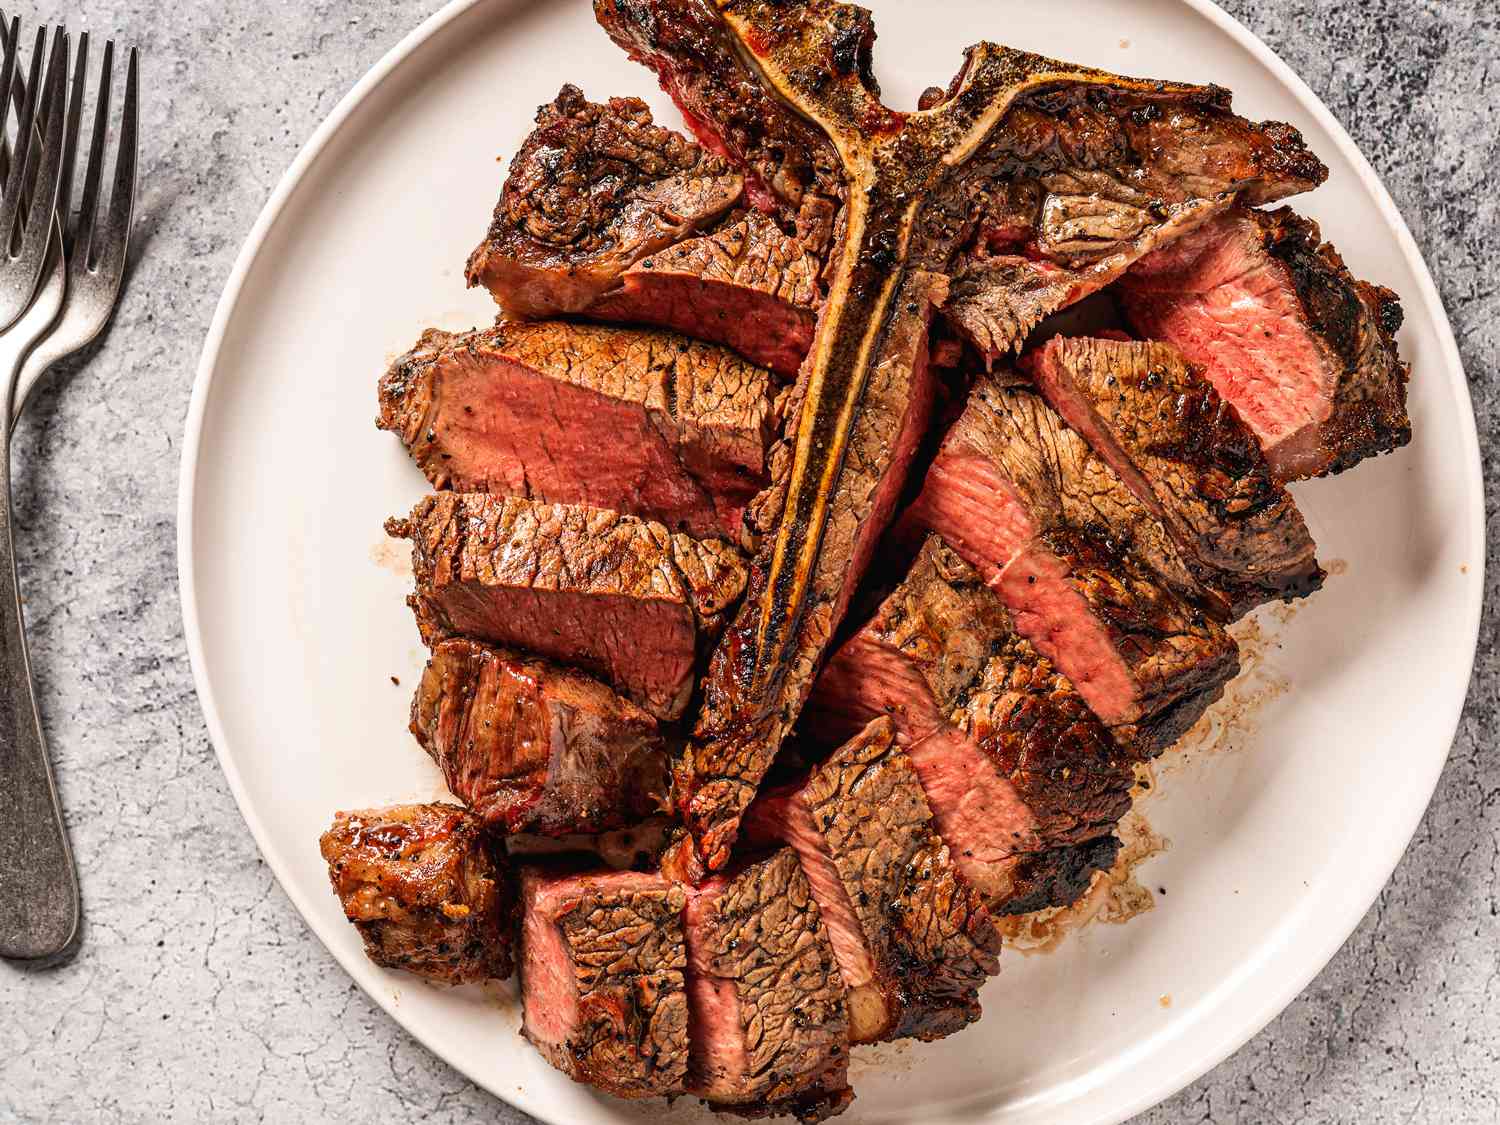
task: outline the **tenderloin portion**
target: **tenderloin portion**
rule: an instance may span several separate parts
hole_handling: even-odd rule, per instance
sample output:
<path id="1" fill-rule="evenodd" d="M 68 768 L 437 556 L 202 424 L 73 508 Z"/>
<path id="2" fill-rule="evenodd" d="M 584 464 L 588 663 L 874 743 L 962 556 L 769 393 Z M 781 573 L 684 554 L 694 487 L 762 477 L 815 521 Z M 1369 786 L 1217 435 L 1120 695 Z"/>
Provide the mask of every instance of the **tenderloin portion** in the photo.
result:
<path id="1" fill-rule="evenodd" d="M 552 1065 L 577 1080 L 623 1098 L 669 1096 L 683 1092 L 689 1055 L 687 998 L 684 975 L 687 961 L 682 922 L 685 891 L 658 876 L 629 872 L 579 873 L 541 866 L 524 868 L 520 880 L 523 911 L 521 982 L 524 1005 L 523 1033 Z"/>
<path id="2" fill-rule="evenodd" d="M 845 1078 L 848 1060 L 849 1028 L 846 992 L 820 911 L 794 850 L 784 849 L 729 876 L 718 876 L 689 893 L 686 915 L 692 1038 L 687 1089 L 715 1106 L 752 1108 L 758 1113 L 794 1113 L 804 1120 L 820 1120 L 841 1111 L 853 1097 Z"/>
<path id="3" fill-rule="evenodd" d="M 470 287 L 485 286 L 509 316 L 535 318 L 582 311 L 613 285 L 632 264 L 728 212 L 742 197 L 743 176 L 726 162 L 670 130 L 654 125 L 649 108 L 639 99 L 616 98 L 603 105 L 587 102 L 578 88 L 565 84 L 555 101 L 539 108 L 535 130 L 515 158 L 487 236 L 470 258 L 466 273 Z"/>
<path id="4" fill-rule="evenodd" d="M 1033 356 L 1027 368 L 1051 404 L 1167 527 L 1204 585 L 1220 596 L 1231 616 L 1238 616 L 1269 600 L 1305 597 L 1320 587 L 1324 576 L 1316 561 L 1314 543 L 1290 494 L 1274 480 L 1254 435 L 1204 378 L 1170 345 L 1109 340 L 1055 338 Z"/>
<path id="5" fill-rule="evenodd" d="M 588 309 L 588 315 L 608 320 L 661 325 L 697 338 L 725 344 L 754 362 L 787 377 L 795 375 L 811 344 L 819 301 L 819 262 L 799 241 L 783 233 L 770 218 L 753 211 L 708 234 L 690 238 L 639 261 L 622 276 L 621 285 Z"/>
<path id="6" fill-rule="evenodd" d="M 1335 248 L 1322 242 L 1318 226 L 1285 208 L 1270 213 L 1238 208 L 1139 263 L 1121 282 L 1121 299 L 1127 315 L 1141 335 L 1175 344 L 1204 374 L 1258 437 L 1275 476 L 1285 481 L 1343 471 L 1363 459 L 1405 446 L 1412 435 L 1405 402 L 1410 368 L 1399 358 L 1395 338 L 1403 316 L 1395 293 L 1353 278 Z"/>
<path id="7" fill-rule="evenodd" d="M 725 350 L 668 333 L 548 322 L 506 324 L 459 335 L 430 330 L 380 381 L 380 427 L 398 435 L 436 488 L 508 494 L 552 503 L 580 503 L 635 514 L 696 535 L 738 535 L 744 506 L 767 484 L 767 450 L 775 430 L 768 373 Z"/>
<path id="8" fill-rule="evenodd" d="M 459 808 L 441 803 L 338 813 L 332 827 L 320 838 L 320 850 L 329 868 L 330 881 L 348 917 L 362 935 L 368 957 L 382 967 L 405 970 L 441 983 L 458 984 L 509 977 L 513 968 L 511 936 L 514 902 L 502 861 L 483 841 L 477 819 Z"/>
<path id="9" fill-rule="evenodd" d="M 435 645 L 412 704 L 411 731 L 442 770 L 449 789 L 487 825 L 508 834 L 527 833 L 550 836 L 598 833 L 626 826 L 662 811 L 668 804 L 666 747 L 651 716 L 600 683 L 568 668 L 456 637 Z"/>
<path id="10" fill-rule="evenodd" d="M 796 849 L 826 923 L 849 996 L 850 1036 L 855 1043 L 912 1037 L 931 1041 L 954 1033 L 980 1017 L 977 989 L 997 971 L 1001 940 L 979 895 L 957 874 L 948 847 L 933 829 L 932 812 L 908 756 L 897 746 L 891 721 L 881 718 L 838 751 L 801 786 L 762 798 L 747 815 L 746 832 L 751 840 L 784 840 Z"/>
<path id="11" fill-rule="evenodd" d="M 689 701 L 700 638 L 716 634 L 723 614 L 743 592 L 746 573 L 736 553 L 724 544 L 671 533 L 662 525 L 595 508 L 546 504 L 487 495 L 442 493 L 421 500 L 407 520 L 388 523 L 389 534 L 412 540 L 417 591 L 410 601 L 429 645 L 455 633 L 526 650 L 596 673 L 659 719 L 676 719 Z"/>
<path id="12" fill-rule="evenodd" d="M 883 715 L 891 719 L 956 867 L 996 913 L 1015 913 L 1069 903 L 1086 888 L 1096 860 L 1112 860 L 1112 847 L 1103 844 L 1129 807 L 1135 755 L 1111 736 L 1066 678 L 1015 632 L 999 595 L 939 537 L 928 538 L 905 580 L 884 602 L 874 618 L 845 643 L 831 659 L 810 702 L 810 726 L 825 737 L 835 737 Z"/>
<path id="13" fill-rule="evenodd" d="M 1292 127 L 1275 122 L 1253 123 L 1232 113 L 1229 93 L 1221 88 L 1179 88 L 1054 90 L 1028 95 L 1011 109 L 984 160 L 998 165 L 999 175 L 976 202 L 980 227 L 958 270 L 945 316 L 983 354 L 992 360 L 1017 347 L 1042 319 L 1109 285 L 1141 257 L 1187 234 L 1241 198 L 1261 204 L 1315 188 L 1328 173 Z"/>
<path id="14" fill-rule="evenodd" d="M 1236 645 L 1222 628 L 1182 596 L 1196 583 L 1188 577 L 1159 524 L 1114 475 L 1034 392 L 986 376 L 977 382 L 963 415 L 949 433 L 906 522 L 911 529 L 938 533 L 975 568 L 1011 612 L 1016 631 L 1068 678 L 1099 718 L 1128 738 L 1159 747 L 1175 740 L 1221 692 L 1238 667 Z"/>

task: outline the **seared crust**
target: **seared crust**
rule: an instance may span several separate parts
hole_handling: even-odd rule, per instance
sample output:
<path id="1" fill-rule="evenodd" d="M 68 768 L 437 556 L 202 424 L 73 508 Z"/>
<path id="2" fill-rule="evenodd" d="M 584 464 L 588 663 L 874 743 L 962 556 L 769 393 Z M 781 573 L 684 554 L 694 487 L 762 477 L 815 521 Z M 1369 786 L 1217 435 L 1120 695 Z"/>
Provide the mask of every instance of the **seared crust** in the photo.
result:
<path id="1" fill-rule="evenodd" d="M 1339 474 L 1364 459 L 1402 448 L 1411 441 L 1411 425 L 1406 406 L 1411 367 L 1399 357 L 1395 336 L 1404 319 L 1399 297 L 1391 290 L 1354 278 L 1334 246 L 1322 241 L 1319 225 L 1284 207 L 1267 214 L 1255 213 L 1270 253 L 1286 266 L 1313 331 L 1325 345 L 1338 374 L 1331 415 L 1318 432 L 1315 452 L 1297 455 L 1302 462 L 1317 462 L 1317 475 Z"/>
<path id="2" fill-rule="evenodd" d="M 1052 403 L 1166 525 L 1204 586 L 1221 596 L 1228 616 L 1237 617 L 1268 600 L 1305 597 L 1321 587 L 1324 574 L 1316 561 L 1314 543 L 1291 495 L 1274 479 L 1256 437 L 1210 383 L 1171 345 L 1128 341 L 1055 338 L 1032 357 L 1031 370 Z"/>
<path id="3" fill-rule="evenodd" d="M 484 842 L 477 819 L 453 805 L 429 804 L 340 813 L 320 841 L 320 850 L 329 868 L 330 881 L 348 917 L 362 935 L 368 957 L 382 967 L 400 969 L 449 985 L 509 977 L 513 971 L 512 940 L 514 897 L 501 857 Z"/>
<path id="4" fill-rule="evenodd" d="M 439 643 L 432 652 L 412 704 L 410 730 L 442 770 L 449 789 L 493 830 L 551 836 L 598 833 L 632 824 L 662 811 L 668 802 L 666 746 L 652 717 L 602 684 L 570 669 L 458 637 Z"/>
<path id="5" fill-rule="evenodd" d="M 466 274 L 470 287 L 485 285 L 505 311 L 515 317 L 538 317 L 580 311 L 613 285 L 630 265 L 729 211 L 742 196 L 743 176 L 725 161 L 672 131 L 655 125 L 648 107 L 637 98 L 616 98 L 603 105 L 586 102 L 579 88 L 565 84 L 555 101 L 539 108 L 536 129 L 515 158 L 487 236 L 469 259 Z"/>
<path id="6" fill-rule="evenodd" d="M 530 1004 L 550 1000 L 533 992 L 542 985 L 523 979 L 529 1013 L 523 1032 L 552 1064 L 578 1081 L 623 1098 L 670 1096 L 683 1091 L 689 1061 L 688 1008 L 685 983 L 686 951 L 681 917 L 687 896 L 681 888 L 668 884 L 622 886 L 620 876 L 563 875 L 562 885 L 546 889 L 547 906 L 536 905 L 553 872 L 541 867 L 522 874 L 523 896 L 533 909 L 546 909 L 552 916 L 542 923 L 557 926 L 574 992 L 575 1018 L 564 1042 L 547 1042 L 532 1030 Z"/>
<path id="7" fill-rule="evenodd" d="M 692 685 L 692 654 L 699 636 L 711 637 L 744 589 L 745 571 L 736 551 L 721 542 L 669 533 L 662 525 L 604 510 L 474 494 L 440 493 L 420 500 L 408 519 L 388 522 L 388 534 L 412 540 L 416 593 L 409 599 L 429 646 L 449 635 L 465 634 L 500 644 L 528 646 L 541 655 L 596 672 L 658 718 L 675 718 L 684 710 Z M 594 609 L 587 627 L 575 612 L 579 598 Z"/>
<path id="8" fill-rule="evenodd" d="M 458 335 L 431 329 L 379 381 L 379 428 L 396 433 L 435 488 L 508 494 L 544 502 L 585 504 L 624 511 L 697 535 L 737 535 L 744 507 L 767 482 L 767 452 L 776 427 L 769 372 L 726 350 L 672 332 L 550 322 L 506 323 Z"/>
<path id="9" fill-rule="evenodd" d="M 954 870 L 947 846 L 933 830 L 931 811 L 908 757 L 897 745 L 890 720 L 880 720 L 838 751 L 814 773 L 797 798 L 805 803 L 821 833 L 859 923 L 887 1001 L 890 1022 L 883 1033 L 869 1038 L 935 1040 L 957 1032 L 980 1017 L 977 989 L 997 971 L 1001 940 L 981 899 Z"/>
<path id="10" fill-rule="evenodd" d="M 844 1076 L 848 1062 L 848 1021 L 846 993 L 816 902 L 794 851 L 784 848 L 768 858 L 751 864 L 732 877 L 708 885 L 688 907 L 690 971 L 733 989 L 744 1047 L 744 1074 L 725 1074 L 703 1067 L 696 1052 L 690 1066 L 689 1089 L 715 1105 L 751 1107 L 754 1112 L 810 1112 L 809 1100 L 824 1110 L 847 1103 Z"/>

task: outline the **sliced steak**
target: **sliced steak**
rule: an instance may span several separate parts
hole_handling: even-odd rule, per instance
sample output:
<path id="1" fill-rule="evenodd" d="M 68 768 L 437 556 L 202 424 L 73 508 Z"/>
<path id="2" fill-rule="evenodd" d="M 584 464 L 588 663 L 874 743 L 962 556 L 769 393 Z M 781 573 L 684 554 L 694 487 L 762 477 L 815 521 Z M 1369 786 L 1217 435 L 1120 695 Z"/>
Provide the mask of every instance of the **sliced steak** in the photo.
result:
<path id="1" fill-rule="evenodd" d="M 380 427 L 398 434 L 435 487 L 477 492 L 496 492 L 549 502 L 586 504 L 635 514 L 696 535 L 738 535 L 744 506 L 767 484 L 767 450 L 775 430 L 768 373 L 725 350 L 669 333 L 550 322 L 505 324 L 460 335 L 431 331 L 380 380 Z"/>
<path id="2" fill-rule="evenodd" d="M 731 875 L 715 877 L 689 894 L 686 914 L 691 1039 L 688 1090 L 717 1107 L 744 1107 L 760 1113 L 795 1113 L 807 1121 L 837 1114 L 853 1097 L 845 1082 L 850 1037 L 846 992 L 820 911 L 794 850 L 784 849 Z"/>
<path id="3" fill-rule="evenodd" d="M 940 835 L 952 850 L 953 862 L 996 912 L 1017 913 L 1015 903 L 1050 894 L 1062 906 L 1088 884 L 1047 875 L 1065 855 L 1109 836 L 1129 806 L 1135 755 L 1111 736 L 1065 677 L 1015 632 L 999 595 L 938 536 L 927 539 L 908 575 L 877 612 L 831 659 L 810 702 L 810 727 L 828 737 L 888 714 L 919 778 Z"/>
<path id="4" fill-rule="evenodd" d="M 783 233 L 770 218 L 753 211 L 712 232 L 685 240 L 639 261 L 622 275 L 621 286 L 606 294 L 587 310 L 589 316 L 610 320 L 658 325 L 701 339 L 726 344 L 749 359 L 787 377 L 795 375 L 811 344 L 820 299 L 819 280 L 820 263 L 799 241 Z"/>
<path id="5" fill-rule="evenodd" d="M 1241 198 L 1261 204 L 1318 187 L 1328 170 L 1308 151 L 1298 131 L 1281 123 L 1253 123 L 1232 113 L 1229 92 L 1213 87 L 1147 91 L 1049 91 L 1031 95 L 1011 110 L 991 151 L 980 157 L 1000 165 L 1000 176 L 976 202 L 980 228 L 955 278 L 945 316 L 990 360 L 1016 348 L 1043 318 L 1107 286 L 1142 256 L 1185 235 Z"/>
<path id="6" fill-rule="evenodd" d="M 977 990 L 997 970 L 1001 939 L 980 896 L 957 874 L 947 846 L 935 831 L 930 808 L 909 758 L 897 745 L 891 721 L 880 718 L 833 755 L 804 785 L 761 798 L 746 816 L 746 834 L 751 841 L 783 840 L 797 851 L 827 927 L 849 997 L 850 1037 L 856 1043 L 913 1037 L 930 1041 L 955 1033 L 981 1016 Z"/>
<path id="7" fill-rule="evenodd" d="M 428 804 L 339 813 L 319 843 L 333 887 L 348 918 L 360 930 L 368 957 L 382 967 L 400 969 L 449 985 L 510 977 L 513 966 L 512 939 L 514 900 L 501 855 L 487 846 L 476 817 L 452 805 Z"/>
<path id="8" fill-rule="evenodd" d="M 523 913 L 521 979 L 524 1013 L 522 1032 L 552 1065 L 575 1079 L 620 1097 L 635 1098 L 676 1095 L 684 1091 L 689 1055 L 689 1018 L 685 976 L 687 960 L 682 919 L 686 898 L 684 890 L 656 875 L 627 872 L 573 872 L 564 867 L 533 866 L 523 869 L 520 881 Z"/>
<path id="9" fill-rule="evenodd" d="M 1315 546 L 1293 498 L 1273 478 L 1255 436 L 1206 379 L 1171 345 L 1128 341 L 1055 338 L 1032 356 L 1027 368 L 1051 404 L 1167 527 L 1205 586 L 1221 594 L 1233 617 L 1269 600 L 1303 598 L 1321 586 L 1324 575 L 1315 558 Z"/>
<path id="10" fill-rule="evenodd" d="M 1238 208 L 1142 261 L 1121 282 L 1121 298 L 1127 314 L 1142 336 L 1173 343 L 1196 365 L 1258 436 L 1275 475 L 1283 481 L 1343 471 L 1363 459 L 1406 445 L 1412 432 L 1405 405 L 1410 368 L 1398 356 L 1395 334 L 1403 320 L 1396 294 L 1354 278 L 1333 246 L 1322 243 L 1318 226 L 1285 208 L 1270 213 Z"/>
<path id="11" fill-rule="evenodd" d="M 1034 392 L 984 376 L 976 384 L 963 415 L 948 434 L 906 521 L 915 529 L 939 534 L 978 571 L 1010 610 L 1017 631 L 1066 676 L 1100 719 L 1131 737 L 1160 746 L 1176 739 L 1216 697 L 1238 668 L 1236 645 L 1223 628 L 1163 580 L 1162 527 L 1118 479 Z"/>
<path id="12" fill-rule="evenodd" d="M 601 683 L 569 668 L 457 637 L 435 645 L 412 704 L 410 730 L 442 770 L 449 789 L 488 826 L 508 834 L 527 833 L 549 836 L 600 833 L 636 823 L 667 808 L 667 750 L 654 718 Z"/>
<path id="13" fill-rule="evenodd" d="M 694 685 L 694 664 L 701 639 L 711 638 L 745 586 L 745 571 L 735 551 L 721 543 L 671 533 L 662 525 L 590 507 L 558 505 L 478 494 L 440 493 L 420 501 L 407 520 L 388 523 L 391 535 L 411 539 L 417 589 L 411 603 L 429 645 L 453 633 L 530 651 L 593 672 L 658 718 L 675 720 L 686 706 Z"/>
<path id="14" fill-rule="evenodd" d="M 634 263 L 730 211 L 743 196 L 743 176 L 722 159 L 672 131 L 654 124 L 649 108 L 639 99 L 617 98 L 604 105 L 589 103 L 577 88 L 567 84 L 553 102 L 539 108 L 535 130 L 515 158 L 487 236 L 467 262 L 468 285 L 487 287 L 505 312 L 514 317 L 543 317 L 586 309 Z"/>

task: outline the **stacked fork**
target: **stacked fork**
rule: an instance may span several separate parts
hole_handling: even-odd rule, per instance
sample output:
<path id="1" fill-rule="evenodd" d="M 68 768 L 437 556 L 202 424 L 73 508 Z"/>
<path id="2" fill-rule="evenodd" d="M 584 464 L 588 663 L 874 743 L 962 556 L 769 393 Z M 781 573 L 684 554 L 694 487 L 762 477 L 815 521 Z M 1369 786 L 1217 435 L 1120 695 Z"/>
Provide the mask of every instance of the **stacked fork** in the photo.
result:
<path id="1" fill-rule="evenodd" d="M 109 320 L 121 289 L 135 198 L 138 115 L 138 53 L 130 51 L 122 115 L 117 130 L 113 182 L 106 204 L 102 199 L 114 72 L 114 43 L 105 44 L 80 206 L 75 214 L 70 206 L 88 71 L 89 35 L 81 35 L 69 82 L 69 37 L 63 29 L 37 31 L 28 77 L 21 78 L 21 22 L 0 17 L 4 56 L 0 79 L 0 368 L 9 424 L 0 426 L 0 957 L 33 961 L 53 959 L 69 952 L 77 939 L 80 915 L 77 878 L 42 732 L 31 675 L 14 553 L 10 500 L 10 429 L 48 368 L 92 342 Z M 6 142 L 12 107 L 16 113 L 13 151 Z"/>

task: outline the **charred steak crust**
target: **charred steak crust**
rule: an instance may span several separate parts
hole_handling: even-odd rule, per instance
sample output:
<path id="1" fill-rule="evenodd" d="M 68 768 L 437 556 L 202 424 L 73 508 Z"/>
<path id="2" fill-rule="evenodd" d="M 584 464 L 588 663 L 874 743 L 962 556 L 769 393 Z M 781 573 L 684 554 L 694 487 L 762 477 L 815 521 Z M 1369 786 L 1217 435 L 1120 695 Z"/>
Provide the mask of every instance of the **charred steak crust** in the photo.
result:
<path id="1" fill-rule="evenodd" d="M 1052 405 L 1166 526 L 1204 586 L 1222 597 L 1229 616 L 1237 617 L 1268 600 L 1304 597 L 1320 588 L 1324 577 L 1307 526 L 1288 492 L 1274 479 L 1255 436 L 1209 382 L 1171 345 L 1114 340 L 1055 338 L 1030 357 L 1029 370 Z"/>
<path id="2" fill-rule="evenodd" d="M 1238 667 L 1237 648 L 1223 628 L 1183 596 L 1186 570 L 1159 523 L 1038 395 L 1009 380 L 986 375 L 978 380 L 963 415 L 950 431 L 918 501 L 907 514 L 908 527 L 939 534 L 986 578 L 1013 614 L 1018 631 L 1065 674 L 1106 725 L 1145 732 L 1147 727 L 1127 728 L 1169 710 L 1179 719 L 1196 716 L 1217 698 Z"/>
<path id="3" fill-rule="evenodd" d="M 522 894 L 528 908 L 521 979 L 526 1011 L 523 1033 L 553 1065 L 576 1080 L 626 1099 L 681 1094 L 685 1085 L 689 1055 L 686 950 L 681 916 L 687 897 L 682 889 L 657 878 L 626 873 L 558 874 L 547 868 L 532 868 L 522 874 Z"/>
<path id="4" fill-rule="evenodd" d="M 794 377 L 810 347 L 821 297 L 819 274 L 822 266 L 800 241 L 783 233 L 769 217 L 754 211 L 731 219 L 717 229 L 670 246 L 636 263 L 623 275 L 620 287 L 608 293 L 587 310 L 587 315 L 605 320 L 658 324 L 697 338 L 719 342 L 786 378 Z"/>
<path id="5" fill-rule="evenodd" d="M 830 864 L 837 876 L 836 887 L 811 880 L 815 895 L 827 894 L 836 901 L 819 899 L 825 922 L 853 925 L 867 955 L 875 998 L 851 998 L 851 1023 L 857 1042 L 907 1038 L 935 1040 L 955 1033 L 980 1017 L 977 989 L 997 971 L 1001 939 L 980 896 L 957 874 L 946 845 L 934 830 L 931 811 L 910 760 L 896 743 L 893 724 L 882 718 L 831 756 L 798 791 L 782 800 L 800 804 L 801 817 L 790 817 L 780 830 L 789 837 L 816 835 L 818 840 L 798 839 L 798 849 L 816 849 L 816 862 Z M 772 800 L 766 806 L 773 821 L 782 802 Z"/>
<path id="6" fill-rule="evenodd" d="M 997 166 L 997 180 L 983 185 L 972 208 L 980 217 L 976 237 L 966 252 L 945 314 L 958 331 L 991 360 L 1021 345 L 1027 334 L 1045 317 L 1107 286 L 1144 254 L 1175 239 L 1231 205 L 1237 197 L 1263 203 L 1315 188 L 1328 173 L 1292 127 L 1274 122 L 1255 124 L 1232 113 L 1229 92 L 1212 86 L 1146 90 L 1099 88 L 1046 91 L 1026 96 L 1009 113 L 995 143 L 978 160 Z"/>
<path id="7" fill-rule="evenodd" d="M 1102 836 L 1080 844 L 1057 848 L 1023 857 L 1014 871 L 1014 891 L 1002 902 L 992 902 L 991 907 L 997 915 L 1016 916 L 1074 904 L 1091 888 L 1096 873 L 1112 870 L 1122 846 L 1118 836 Z"/>
<path id="8" fill-rule="evenodd" d="M 690 893 L 686 914 L 691 995 L 694 999 L 692 1049 L 687 1089 L 717 1107 L 744 1106 L 759 1112 L 796 1112 L 805 1119 L 819 1119 L 841 1110 L 852 1097 L 845 1082 L 849 1047 L 846 993 L 820 912 L 794 851 L 785 848 L 729 877 L 721 877 Z"/>
<path id="9" fill-rule="evenodd" d="M 362 935 L 368 957 L 383 968 L 402 969 L 441 983 L 458 984 L 509 977 L 513 970 L 512 940 L 514 896 L 502 857 L 485 843 L 478 820 L 460 808 L 442 803 L 338 813 L 332 826 L 320 839 L 320 850 L 329 868 L 330 881 L 348 917 Z"/>
<path id="10" fill-rule="evenodd" d="M 1318 226 L 1285 208 L 1269 212 L 1237 207 L 1180 241 L 1141 260 L 1124 278 L 1119 292 L 1127 315 L 1141 335 L 1175 344 L 1197 365 L 1258 436 L 1276 478 L 1290 480 L 1343 471 L 1364 458 L 1397 449 L 1410 441 L 1411 428 L 1405 405 L 1410 369 L 1399 357 L 1395 337 L 1403 317 L 1395 294 L 1354 278 L 1333 246 L 1322 243 Z"/>
<path id="11" fill-rule="evenodd" d="M 648 106 L 636 98 L 614 98 L 604 106 L 588 102 L 578 88 L 566 84 L 553 102 L 539 108 L 536 129 L 517 154 L 486 238 L 471 256 L 465 273 L 470 287 L 485 285 L 505 311 L 515 317 L 537 317 L 584 310 L 634 263 L 728 212 L 743 196 L 743 176 L 728 163 L 673 131 L 654 124 Z"/>
<path id="12" fill-rule="evenodd" d="M 889 713 L 920 779 L 939 832 L 950 848 L 957 867 L 995 909 L 1007 911 L 1017 896 L 1029 895 L 1046 863 L 1038 857 L 1107 837 L 1129 807 L 1137 751 L 1111 735 L 1064 676 L 1015 631 L 1001 600 L 968 563 L 936 536 L 928 537 L 905 579 L 882 604 L 875 617 L 837 652 L 820 681 L 814 704 L 827 716 L 819 727 L 830 732 Z"/>
<path id="13" fill-rule="evenodd" d="M 767 450 L 776 427 L 769 373 L 724 349 L 666 332 L 546 322 L 506 323 L 460 335 L 428 330 L 413 350 L 397 360 L 380 382 L 380 427 L 398 435 L 435 488 L 508 494 L 546 502 L 588 504 L 638 515 L 696 535 L 738 535 L 744 506 L 767 484 Z"/>
<path id="14" fill-rule="evenodd" d="M 633 824 L 664 809 L 667 804 L 667 749 L 653 717 L 600 683 L 568 668 L 456 637 L 435 645 L 412 703 L 410 730 L 442 770 L 448 788 L 492 830 L 550 836 L 597 833 Z"/>
<path id="15" fill-rule="evenodd" d="M 693 667 L 700 637 L 711 637 L 744 588 L 745 572 L 737 553 L 723 543 L 671 533 L 662 525 L 604 510 L 474 494 L 440 493 L 420 500 L 408 519 L 388 523 L 389 534 L 412 540 L 416 592 L 410 601 L 429 646 L 449 635 L 466 635 L 498 644 L 527 647 L 542 656 L 593 671 L 658 718 L 673 719 L 684 710 L 693 686 Z"/>

